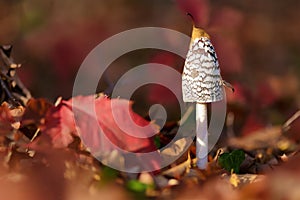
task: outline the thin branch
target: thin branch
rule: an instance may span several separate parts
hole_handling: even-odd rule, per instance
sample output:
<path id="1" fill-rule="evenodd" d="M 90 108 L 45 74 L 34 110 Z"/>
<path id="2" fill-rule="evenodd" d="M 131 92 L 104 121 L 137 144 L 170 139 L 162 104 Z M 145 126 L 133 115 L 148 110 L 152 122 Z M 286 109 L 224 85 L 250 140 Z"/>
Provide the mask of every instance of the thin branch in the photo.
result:
<path id="1" fill-rule="evenodd" d="M 284 131 L 288 130 L 289 129 L 291 124 L 300 117 L 300 110 L 299 110 L 293 115 L 291 116 L 293 117 L 291 117 L 284 123 L 282 127 Z"/>
<path id="2" fill-rule="evenodd" d="M 4 101 L 8 101 L 8 102 L 12 103 L 13 106 L 22 104 L 25 105 L 27 101 L 31 98 L 31 95 L 29 91 L 23 84 L 19 78 L 16 73 L 16 69 L 22 66 L 20 65 L 22 64 L 16 64 L 11 57 L 11 53 L 12 47 L 11 45 L 4 45 L 0 46 L 0 59 L 3 61 L 1 62 L 5 65 L 1 65 L 0 72 L 0 77 L 1 81 L 0 85 L 2 88 L 2 94 L 0 95 L 4 96 L 0 103 Z"/>

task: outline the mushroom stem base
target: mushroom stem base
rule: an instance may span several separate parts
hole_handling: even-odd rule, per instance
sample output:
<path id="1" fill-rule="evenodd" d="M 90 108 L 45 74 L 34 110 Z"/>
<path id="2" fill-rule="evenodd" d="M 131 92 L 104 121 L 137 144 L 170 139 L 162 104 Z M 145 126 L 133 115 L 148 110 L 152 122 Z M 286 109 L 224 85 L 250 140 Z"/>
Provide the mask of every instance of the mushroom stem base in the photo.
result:
<path id="1" fill-rule="evenodd" d="M 205 169 L 207 165 L 208 146 L 208 142 L 207 113 L 207 105 L 204 103 L 196 103 L 196 151 L 197 163 L 197 167 L 201 169 Z"/>

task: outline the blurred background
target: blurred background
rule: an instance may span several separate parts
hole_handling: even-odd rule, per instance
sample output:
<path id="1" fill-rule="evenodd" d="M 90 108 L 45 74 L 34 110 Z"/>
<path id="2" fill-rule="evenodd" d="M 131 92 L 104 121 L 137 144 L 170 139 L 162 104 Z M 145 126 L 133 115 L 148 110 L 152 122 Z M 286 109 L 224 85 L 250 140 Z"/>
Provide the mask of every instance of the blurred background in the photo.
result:
<path id="1" fill-rule="evenodd" d="M 300 68 L 300 13 L 300 1 L 294 0 L 279 1 L 263 0 L 230 0 L 226 1 L 218 0 L 132 0 L 128 1 L 122 0 L 80 0 L 76 1 L 66 0 L 12 0 L 10 1 L 0 1 L 0 34 L 1 44 L 14 44 L 13 54 L 15 61 L 24 65 L 17 73 L 35 97 L 45 97 L 53 101 L 59 96 L 70 99 L 72 92 L 73 82 L 80 64 L 89 52 L 102 41 L 109 37 L 122 31 L 134 28 L 151 26 L 169 28 L 190 35 L 192 26 L 191 21 L 184 13 L 189 12 L 193 14 L 198 25 L 204 27 L 211 36 L 218 55 L 223 78 L 235 87 L 235 94 L 227 90 L 228 110 L 234 117 L 234 128 L 235 134 L 247 134 L 262 127 L 284 123 L 300 106 L 300 90 L 299 86 Z M 138 65 L 151 62 L 166 64 L 181 72 L 183 68 L 184 60 L 177 56 L 167 52 L 155 50 L 140 50 L 123 55 L 111 65 L 105 77 L 100 80 L 99 91 L 110 92 L 112 86 L 118 78 L 129 69 Z M 161 103 L 166 106 L 169 120 L 179 120 L 179 114 L 178 104 L 174 95 L 165 88 L 155 85 L 149 85 L 141 88 L 136 92 L 133 98 L 137 111 L 144 116 L 148 111 L 149 106 L 155 103 Z M 182 83 L 174 83 L 180 88 Z"/>

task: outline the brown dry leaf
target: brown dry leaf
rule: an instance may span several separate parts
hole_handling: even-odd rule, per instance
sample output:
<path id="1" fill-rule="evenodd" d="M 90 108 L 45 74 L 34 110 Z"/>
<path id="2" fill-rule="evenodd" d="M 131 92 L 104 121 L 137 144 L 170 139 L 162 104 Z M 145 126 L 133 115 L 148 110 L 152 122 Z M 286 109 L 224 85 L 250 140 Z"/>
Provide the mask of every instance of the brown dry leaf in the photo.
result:
<path id="1" fill-rule="evenodd" d="M 238 187 L 239 183 L 240 185 L 240 180 L 236 174 L 231 174 L 229 181 L 231 185 L 235 186 L 233 187 Z"/>
<path id="2" fill-rule="evenodd" d="M 170 177 L 179 177 L 183 175 L 184 173 L 188 171 L 191 166 L 191 160 L 188 159 L 188 160 L 167 170 L 162 173 L 162 175 Z"/>
<path id="3" fill-rule="evenodd" d="M 175 192 L 178 192 L 175 199 L 174 197 L 173 199 L 180 200 L 187 200 L 185 199 L 194 200 L 240 200 L 238 197 L 238 191 L 233 188 L 226 180 L 219 178 L 221 177 L 217 177 L 208 180 L 201 185 L 193 184 L 192 186 L 191 184 L 182 186 L 184 187 Z"/>
<path id="4" fill-rule="evenodd" d="M 38 99 L 35 99 L 31 98 L 27 103 L 25 111 L 23 116 L 22 117 L 19 130 L 28 138 L 33 141 L 36 137 L 38 134 L 40 130 L 40 125 L 44 123 L 44 121 L 46 114 L 51 106 L 51 105 L 47 100 L 42 98 Z"/>
<path id="5" fill-rule="evenodd" d="M 299 168 L 300 166 L 300 155 L 298 154 L 289 159 L 288 161 L 277 168 L 276 169 L 276 173 L 272 172 L 268 174 L 269 178 L 268 182 L 270 197 L 270 199 L 300 199 L 300 190 L 299 192 L 300 184 L 300 178 L 299 180 L 300 174 Z"/>
<path id="6" fill-rule="evenodd" d="M 22 119 L 22 126 L 25 126 L 30 124 L 34 124 L 37 126 L 38 126 L 43 122 L 40 120 L 44 119 L 48 110 L 52 105 L 52 104 L 47 101 L 48 100 L 42 98 L 38 99 L 33 99 L 32 97 L 27 103 L 25 112 Z"/>
<path id="7" fill-rule="evenodd" d="M 271 199 L 269 200 L 278 199 L 296 199 L 294 200 L 300 199 L 300 193 L 299 191 L 300 183 L 299 179 L 300 175 L 299 171 L 300 163 L 300 155 L 295 155 L 294 157 L 290 158 L 287 162 L 276 168 L 276 171 L 271 171 L 264 176 L 260 175 L 257 175 L 257 178 L 249 184 L 247 184 L 243 187 L 241 189 L 239 193 L 239 199 L 255 199 L 260 200 Z"/>
<path id="8" fill-rule="evenodd" d="M 14 121 L 13 117 L 11 115 L 9 108 L 6 106 L 1 106 L 0 109 L 0 135 L 5 136 L 12 132 L 13 129 L 12 124 Z"/>
<path id="9" fill-rule="evenodd" d="M 229 146 L 244 149 L 249 151 L 257 149 L 266 148 L 276 146 L 277 142 L 279 138 L 282 134 L 282 127 L 280 126 L 275 126 L 270 128 L 266 128 L 253 132 L 253 133 L 243 137 L 239 138 L 230 138 L 228 142 Z"/>
<path id="10" fill-rule="evenodd" d="M 21 118 L 23 115 L 25 111 L 25 108 L 23 106 L 19 106 L 10 110 L 11 114 L 14 118 Z"/>
<path id="11" fill-rule="evenodd" d="M 179 164 L 174 166 L 167 170 L 162 173 L 162 175 L 170 177 L 179 177 L 183 175 L 184 173 L 188 172 L 191 167 L 192 163 L 196 163 L 196 159 L 191 160 L 189 153 L 188 152 L 187 158 L 185 161 Z M 171 156 L 176 156 L 176 151 L 177 153 L 177 154 L 181 152 L 179 151 L 177 151 L 176 148 L 177 147 L 179 148 L 181 143 L 182 145 L 186 144 L 186 139 L 184 138 L 181 139 L 175 142 L 178 144 L 174 146 L 176 147 L 168 148 L 167 147 L 166 151 L 162 151 L 161 154 L 163 157 L 164 155 Z M 182 148 L 184 147 L 182 146 L 181 146 Z"/>
<path id="12" fill-rule="evenodd" d="M 86 186 L 81 184 L 80 181 L 76 181 L 78 182 L 74 182 L 67 185 L 66 190 L 65 198 L 63 199 L 70 200 L 94 200 L 105 199 L 124 200 L 128 200 L 132 199 L 124 188 L 123 187 L 116 184 L 108 184 L 104 186 L 100 187 L 96 185 L 93 186 L 88 189 L 87 190 Z"/>
<path id="13" fill-rule="evenodd" d="M 237 188 L 241 188 L 249 184 L 258 182 L 264 180 L 265 176 L 266 175 L 249 174 L 236 174 L 234 173 L 229 176 L 227 175 L 223 175 L 223 178 L 229 182 L 233 187 Z"/>
<path id="14" fill-rule="evenodd" d="M 162 150 L 161 153 L 160 153 L 164 160 L 171 159 L 172 157 L 176 157 L 177 163 L 180 163 L 186 160 L 187 158 L 187 153 L 186 153 L 182 155 L 181 156 L 182 152 L 187 152 L 187 148 L 188 150 L 190 148 L 191 138 L 182 138 L 176 141 L 169 147 Z M 179 158 L 177 157 L 180 156 Z"/>
<path id="15" fill-rule="evenodd" d="M 249 184 L 246 185 L 239 190 L 238 195 L 238 199 L 260 200 L 264 200 L 271 199 L 269 193 L 269 187 L 268 178 L 269 177 L 265 176 L 257 179 L 260 181 L 253 182 Z"/>
<path id="16" fill-rule="evenodd" d="M 11 168 L 8 170 L 12 171 L 9 173 L 5 172 L 6 175 L 0 177 L 0 185 L 1 199 L 24 200 L 32 199 L 33 200 L 45 199 L 46 200 L 60 199 L 64 199 L 65 191 L 65 185 L 66 181 L 64 177 L 65 168 L 64 164 L 65 160 L 74 160 L 74 156 L 70 152 L 66 151 L 55 151 L 50 148 L 44 149 L 44 153 L 40 151 L 32 158 L 14 151 L 12 154 L 10 161 Z M 2 171 L 0 167 L 0 172 L 2 175 Z"/>
<path id="17" fill-rule="evenodd" d="M 300 192 L 299 187 L 300 189 L 300 183 L 299 176 L 295 175 L 292 173 L 280 171 L 275 174 L 277 175 L 272 176 L 270 182 L 270 195 L 271 199 L 288 199 L 295 200 L 300 199 Z"/>
<path id="18" fill-rule="evenodd" d="M 7 173 L 0 178 L 0 187 L 1 199 L 20 200 L 27 200 L 29 199 L 34 200 L 38 200 L 43 197 L 38 195 L 35 192 L 36 188 L 34 188 L 32 182 L 29 181 L 30 177 L 23 175 L 23 174 L 11 172 L 12 173 Z"/>

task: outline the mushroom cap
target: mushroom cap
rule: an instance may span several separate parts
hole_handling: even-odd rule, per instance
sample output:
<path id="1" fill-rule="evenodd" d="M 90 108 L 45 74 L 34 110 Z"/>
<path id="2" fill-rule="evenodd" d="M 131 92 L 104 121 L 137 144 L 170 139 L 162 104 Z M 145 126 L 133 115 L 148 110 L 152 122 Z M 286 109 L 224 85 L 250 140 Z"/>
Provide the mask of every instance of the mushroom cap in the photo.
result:
<path id="1" fill-rule="evenodd" d="M 183 102 L 190 102 L 207 103 L 219 101 L 223 99 L 223 89 L 222 78 L 221 78 L 219 65 L 216 53 L 207 33 L 206 33 L 201 29 L 193 27 L 192 39 L 189 50 L 186 57 L 182 78 L 182 82 Z"/>

